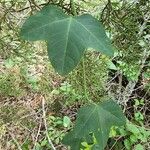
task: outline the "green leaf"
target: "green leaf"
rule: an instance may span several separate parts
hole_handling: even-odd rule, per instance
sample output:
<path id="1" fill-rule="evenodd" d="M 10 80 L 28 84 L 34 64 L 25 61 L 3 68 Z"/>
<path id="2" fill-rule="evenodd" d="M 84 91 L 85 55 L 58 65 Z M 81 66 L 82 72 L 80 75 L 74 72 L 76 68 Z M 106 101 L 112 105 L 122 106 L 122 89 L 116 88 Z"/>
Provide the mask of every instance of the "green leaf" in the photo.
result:
<path id="1" fill-rule="evenodd" d="M 46 139 L 44 139 L 41 143 L 42 148 L 43 147 L 48 143 Z"/>
<path id="2" fill-rule="evenodd" d="M 123 129 L 125 128 L 120 127 L 119 130 L 120 135 L 122 136 L 126 136 L 128 134 L 127 130 Z"/>
<path id="3" fill-rule="evenodd" d="M 127 150 L 131 150 L 131 144 L 130 140 L 126 139 L 124 140 L 124 144 Z"/>
<path id="4" fill-rule="evenodd" d="M 144 148 L 141 144 L 137 144 L 135 147 L 135 150 L 144 150 Z"/>
<path id="5" fill-rule="evenodd" d="M 125 118 L 120 108 L 114 101 L 110 100 L 111 101 L 105 101 L 99 104 L 92 104 L 88 106 L 81 108 L 78 113 L 77 117 L 77 121 L 74 128 L 72 132 L 67 134 L 64 139 L 63 142 L 64 144 L 69 145 L 73 148 L 73 143 L 76 139 L 77 142 L 78 140 L 78 146 L 79 148 L 81 143 L 79 141 L 83 141 L 81 140 L 84 139 L 90 134 L 88 133 L 94 133 L 94 135 L 96 139 L 98 144 L 100 145 L 101 149 L 104 149 L 105 146 L 109 137 L 110 128 L 113 126 L 121 126 L 125 124 Z M 79 149 L 75 149 L 73 150 L 77 150 Z"/>
<path id="6" fill-rule="evenodd" d="M 139 106 L 140 104 L 139 100 L 137 99 L 135 99 L 135 106 Z"/>
<path id="7" fill-rule="evenodd" d="M 110 60 L 108 60 L 107 63 L 108 68 L 112 70 L 117 70 L 117 68 L 114 63 Z"/>
<path id="8" fill-rule="evenodd" d="M 99 145 L 95 144 L 92 148 L 91 150 L 102 150 L 102 149 Z"/>
<path id="9" fill-rule="evenodd" d="M 63 126 L 65 127 L 69 127 L 71 122 L 70 118 L 66 116 L 64 116 L 63 119 Z"/>
<path id="10" fill-rule="evenodd" d="M 4 61 L 4 66 L 5 64 L 6 68 L 10 68 L 14 66 L 15 63 L 14 62 L 12 59 L 7 59 Z"/>
<path id="11" fill-rule="evenodd" d="M 82 138 L 74 137 L 75 133 L 71 131 L 72 132 L 68 132 L 70 133 L 66 135 L 64 139 L 63 137 L 63 143 L 70 146 L 72 149 L 73 150 L 80 150 L 81 143 L 83 142 Z"/>
<path id="12" fill-rule="evenodd" d="M 74 16 L 76 17 L 66 15 L 61 9 L 57 7 L 52 5 L 47 5 L 49 6 L 46 6 L 39 12 L 34 15 L 29 17 L 25 22 L 22 27 L 21 31 L 21 35 L 23 39 L 34 41 L 39 40 L 46 40 L 48 45 L 48 54 L 51 62 L 53 66 L 58 73 L 62 75 L 66 75 L 67 74 L 75 68 L 79 62 L 86 48 L 92 48 L 107 55 L 111 56 L 113 55 L 113 51 L 109 40 L 107 36 L 106 35 L 105 31 L 100 22 L 90 15 L 86 14 L 79 16 Z"/>
<path id="13" fill-rule="evenodd" d="M 127 126 L 127 130 L 134 134 L 138 134 L 140 132 L 137 126 L 131 123 L 127 123 L 126 126 Z"/>
<path id="14" fill-rule="evenodd" d="M 109 138 L 110 137 L 115 137 L 117 134 L 116 127 L 112 126 L 110 130 Z"/>
<path id="15" fill-rule="evenodd" d="M 134 135 L 130 135 L 130 140 L 132 144 L 133 142 L 133 144 L 137 142 L 138 141 L 138 137 L 137 136 L 133 134 Z"/>

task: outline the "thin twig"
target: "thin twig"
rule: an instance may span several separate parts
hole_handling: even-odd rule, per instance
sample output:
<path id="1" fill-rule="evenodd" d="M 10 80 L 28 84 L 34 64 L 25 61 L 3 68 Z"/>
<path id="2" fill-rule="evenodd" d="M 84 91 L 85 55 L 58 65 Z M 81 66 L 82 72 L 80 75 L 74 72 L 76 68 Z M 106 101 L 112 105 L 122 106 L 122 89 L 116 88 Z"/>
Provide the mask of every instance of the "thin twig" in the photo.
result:
<path id="1" fill-rule="evenodd" d="M 9 134 L 13 140 L 16 145 L 18 149 L 18 150 L 22 150 L 22 149 L 18 142 L 15 138 L 13 134 L 9 131 L 8 132 Z M 9 130 L 9 129 L 8 128 L 8 130 Z"/>
<path id="2" fill-rule="evenodd" d="M 31 5 L 32 4 L 40 10 L 41 10 L 40 6 L 36 4 L 37 3 L 33 0 L 28 0 L 31 1 Z"/>
<path id="3" fill-rule="evenodd" d="M 37 141 L 38 141 L 39 133 L 40 135 L 41 127 L 42 123 L 40 119 L 40 122 L 37 134 L 35 140 L 33 150 L 35 149 Z"/>
<path id="4" fill-rule="evenodd" d="M 49 136 L 48 131 L 46 119 L 45 105 L 45 100 L 43 96 L 42 98 L 42 106 L 43 116 L 44 124 L 46 132 L 46 134 L 48 141 L 50 145 L 53 150 L 57 150 L 56 149 L 53 144 Z"/>
<path id="5" fill-rule="evenodd" d="M 116 144 L 122 137 L 121 135 L 115 142 L 110 149 L 110 150 L 114 150 L 113 149 Z"/>
<path id="6" fill-rule="evenodd" d="M 85 98 L 91 103 L 92 102 L 88 95 L 87 88 L 86 78 L 86 74 L 85 69 L 86 71 L 85 65 L 85 61 L 84 56 L 82 61 L 83 75 L 83 82 L 84 94 Z"/>

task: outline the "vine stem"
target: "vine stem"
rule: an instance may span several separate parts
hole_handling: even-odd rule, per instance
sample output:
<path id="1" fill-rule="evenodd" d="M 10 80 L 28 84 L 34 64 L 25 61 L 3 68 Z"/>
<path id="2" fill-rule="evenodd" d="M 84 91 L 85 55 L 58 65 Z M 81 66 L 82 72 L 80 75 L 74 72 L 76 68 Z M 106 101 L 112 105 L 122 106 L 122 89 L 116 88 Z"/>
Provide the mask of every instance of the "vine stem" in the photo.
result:
<path id="1" fill-rule="evenodd" d="M 85 63 L 84 56 L 82 61 L 83 73 L 83 82 L 84 90 L 84 94 L 87 100 L 91 103 L 92 102 L 89 98 L 88 94 L 87 93 L 87 89 L 86 85 L 87 87 L 86 78 L 86 74 L 85 69 L 86 71 L 85 67 Z"/>
<path id="2" fill-rule="evenodd" d="M 84 94 L 86 99 L 91 103 L 92 102 L 89 98 L 88 93 L 87 95 L 87 90 L 86 85 L 87 87 L 86 79 L 85 66 L 84 56 L 82 61 L 83 71 L 83 80 Z M 70 0 L 71 10 L 74 16 L 78 15 L 77 14 L 75 7 L 74 0 Z"/>
<path id="3" fill-rule="evenodd" d="M 70 2 L 71 10 L 74 16 L 78 15 L 77 14 L 75 7 L 75 5 L 74 0 L 70 0 Z"/>

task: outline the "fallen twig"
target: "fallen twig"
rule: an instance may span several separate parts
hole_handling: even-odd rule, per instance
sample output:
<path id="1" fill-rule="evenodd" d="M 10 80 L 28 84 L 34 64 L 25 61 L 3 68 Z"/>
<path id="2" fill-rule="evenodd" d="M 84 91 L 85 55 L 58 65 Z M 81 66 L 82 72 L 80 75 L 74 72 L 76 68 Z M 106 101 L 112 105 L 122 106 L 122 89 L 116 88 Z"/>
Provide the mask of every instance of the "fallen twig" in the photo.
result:
<path id="1" fill-rule="evenodd" d="M 47 126 L 46 118 L 45 105 L 45 99 L 46 98 L 42 97 L 42 106 L 43 116 L 44 124 L 46 132 L 46 134 L 48 141 L 50 145 L 53 150 L 57 150 L 56 149 L 53 144 L 49 136 Z"/>
<path id="2" fill-rule="evenodd" d="M 22 150 L 22 149 L 18 142 L 15 138 L 13 134 L 9 131 L 8 132 L 9 134 L 16 145 L 18 149 L 18 150 Z M 9 130 L 9 129 L 8 128 L 8 130 Z"/>

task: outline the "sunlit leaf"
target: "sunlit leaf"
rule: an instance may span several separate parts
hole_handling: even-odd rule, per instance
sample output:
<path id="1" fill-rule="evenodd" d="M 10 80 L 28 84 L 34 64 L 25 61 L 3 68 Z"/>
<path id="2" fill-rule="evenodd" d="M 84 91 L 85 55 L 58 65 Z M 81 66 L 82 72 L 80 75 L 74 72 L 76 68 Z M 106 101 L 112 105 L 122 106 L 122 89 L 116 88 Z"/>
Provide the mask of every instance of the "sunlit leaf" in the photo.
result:
<path id="1" fill-rule="evenodd" d="M 64 116 L 63 119 L 63 126 L 65 127 L 69 127 L 71 122 L 70 118 L 68 116 Z"/>

